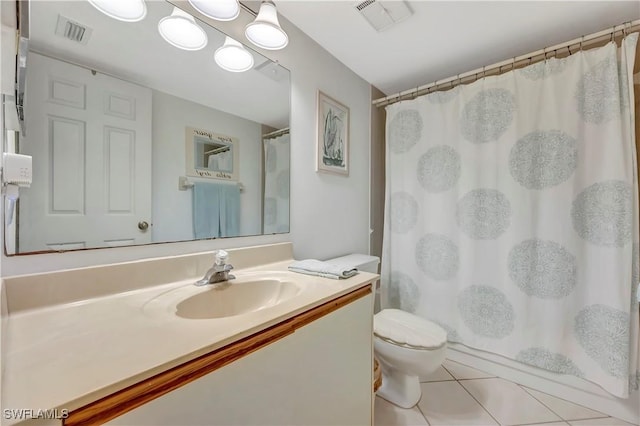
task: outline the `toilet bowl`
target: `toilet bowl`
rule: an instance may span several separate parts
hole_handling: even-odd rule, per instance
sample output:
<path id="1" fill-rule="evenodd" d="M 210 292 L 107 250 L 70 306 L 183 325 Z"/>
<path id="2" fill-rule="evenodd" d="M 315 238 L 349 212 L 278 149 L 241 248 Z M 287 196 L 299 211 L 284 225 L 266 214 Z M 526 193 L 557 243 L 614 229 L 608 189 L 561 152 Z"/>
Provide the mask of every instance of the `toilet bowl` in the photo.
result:
<path id="1" fill-rule="evenodd" d="M 421 397 L 420 378 L 427 376 L 436 370 L 443 362 L 446 356 L 447 338 L 447 332 L 436 324 L 412 314 L 396 309 L 385 309 L 374 315 L 374 352 L 381 364 L 382 376 L 382 384 L 378 391 L 377 395 L 402 408 L 410 408 L 417 404 Z"/>
<path id="2" fill-rule="evenodd" d="M 375 356 L 380 363 L 382 375 L 382 383 L 376 394 L 390 402 L 403 408 L 412 408 L 421 398 L 420 377 L 426 377 L 435 371 L 444 361 L 446 354 L 447 332 L 436 324 L 412 314 L 398 309 L 385 309 L 378 312 L 378 308 L 374 308 L 374 348 Z M 356 268 L 360 271 L 378 273 L 379 257 L 360 254 L 349 255 L 327 260 L 346 269 Z M 375 306 L 379 307 L 379 296 L 376 285 Z"/>

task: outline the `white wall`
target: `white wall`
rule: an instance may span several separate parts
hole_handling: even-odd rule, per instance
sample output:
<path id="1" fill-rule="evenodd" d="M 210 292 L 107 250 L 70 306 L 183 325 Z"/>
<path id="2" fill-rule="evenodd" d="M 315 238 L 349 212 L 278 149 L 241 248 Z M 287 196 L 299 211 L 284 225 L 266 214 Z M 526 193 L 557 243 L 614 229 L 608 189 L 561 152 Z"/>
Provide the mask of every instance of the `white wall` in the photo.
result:
<path id="1" fill-rule="evenodd" d="M 239 180 L 245 186 L 240 198 L 240 235 L 259 235 L 261 227 L 261 184 L 262 163 L 261 124 L 158 91 L 153 90 L 152 146 L 153 158 L 152 193 L 153 217 L 152 238 L 154 242 L 190 240 L 194 238 L 192 199 L 192 190 L 182 191 L 178 190 L 178 178 L 185 175 L 185 127 L 193 127 L 237 138 L 239 151 Z M 188 177 L 192 181 L 211 181 L 213 180 Z"/>
<path id="2" fill-rule="evenodd" d="M 15 28 L 16 24 L 15 19 L 15 10 L 14 5 L 0 1 L 0 94 L 13 95 L 13 87 L 12 78 L 15 67 Z M 2 361 L 5 359 L 7 332 L 6 333 L 7 319 L 7 303 L 4 283 L 0 282 L 0 410 L 4 409 L 3 398 L 3 392 L 1 384 L 4 383 L 4 372 L 7 364 Z M 4 208 L 0 208 L 0 224 L 4 223 Z M 0 129 L 3 129 L 5 125 L 4 118 L 0 116 Z M 0 258 L 0 276 L 2 276 L 2 263 L 4 259 Z M 0 130 L 3 135 L 2 144 L 4 147 L 4 132 Z"/>
<path id="3" fill-rule="evenodd" d="M 293 241 L 295 258 L 327 258 L 353 252 L 368 253 L 369 179 L 370 85 L 355 74 L 299 30 L 281 17 L 280 22 L 289 35 L 290 43 L 284 50 L 275 52 L 261 51 L 264 55 L 276 60 L 291 71 L 291 234 L 212 240 L 62 253 L 9 257 L 3 259 L 1 274 L 7 276 L 32 272 L 55 270 L 159 256 L 186 253 L 283 241 Z M 350 108 L 350 173 L 348 177 L 316 173 L 316 96 L 319 89 Z M 245 40 L 243 30 L 253 17 L 244 15 L 232 22 L 211 22 L 223 31 L 239 40 Z M 187 2 L 171 0 L 187 10 L 192 10 Z"/>
<path id="4" fill-rule="evenodd" d="M 0 2 L 0 16 L 1 22 L 0 31 L 0 50 L 2 53 L 0 60 L 0 76 L 2 79 L 0 86 L 2 94 L 14 96 L 14 83 L 15 57 L 15 48 L 16 38 L 15 34 L 16 22 L 16 12 L 15 5 L 10 2 Z"/>

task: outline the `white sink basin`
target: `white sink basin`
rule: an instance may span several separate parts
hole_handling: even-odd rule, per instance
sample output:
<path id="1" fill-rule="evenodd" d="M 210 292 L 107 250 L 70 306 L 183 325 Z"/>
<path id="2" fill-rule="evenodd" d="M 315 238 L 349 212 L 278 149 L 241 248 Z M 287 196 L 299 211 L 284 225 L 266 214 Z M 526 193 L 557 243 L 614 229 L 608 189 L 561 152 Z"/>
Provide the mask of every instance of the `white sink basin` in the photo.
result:
<path id="1" fill-rule="evenodd" d="M 229 317 L 259 310 L 276 305 L 293 297 L 300 292 L 300 287 L 290 281 L 286 281 L 275 279 L 266 278 L 238 282 L 230 281 L 227 285 L 216 287 L 211 286 L 203 292 L 198 293 L 183 300 L 176 305 L 176 315 L 184 318 L 195 319 L 203 319 Z"/>
<path id="2" fill-rule="evenodd" d="M 303 287 L 286 275 L 275 273 L 246 273 L 237 275 L 236 279 L 213 285 L 197 286 L 189 284 L 167 291 L 153 298 L 143 306 L 143 311 L 148 315 L 156 317 L 163 315 L 172 314 L 181 318 L 190 319 L 212 319 L 232 317 L 257 311 L 278 305 L 293 298 L 302 292 Z"/>

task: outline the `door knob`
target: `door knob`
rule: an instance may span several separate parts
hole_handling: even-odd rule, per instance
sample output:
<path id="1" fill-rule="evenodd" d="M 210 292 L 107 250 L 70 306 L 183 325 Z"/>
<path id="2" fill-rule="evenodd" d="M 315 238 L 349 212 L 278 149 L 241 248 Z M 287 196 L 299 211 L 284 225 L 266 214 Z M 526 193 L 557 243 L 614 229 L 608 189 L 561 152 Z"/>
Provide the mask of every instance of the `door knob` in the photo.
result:
<path id="1" fill-rule="evenodd" d="M 137 227 L 138 225 L 138 229 L 142 231 L 146 231 L 147 230 L 149 226 L 148 222 L 144 221 L 139 221 Z"/>

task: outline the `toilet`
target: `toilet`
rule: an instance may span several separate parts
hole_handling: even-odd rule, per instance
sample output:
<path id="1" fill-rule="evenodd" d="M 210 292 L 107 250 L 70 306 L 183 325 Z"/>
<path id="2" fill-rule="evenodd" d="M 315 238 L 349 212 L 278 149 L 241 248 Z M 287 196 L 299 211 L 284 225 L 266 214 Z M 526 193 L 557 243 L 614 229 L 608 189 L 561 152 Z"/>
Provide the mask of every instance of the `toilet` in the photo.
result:
<path id="1" fill-rule="evenodd" d="M 445 360 L 447 344 L 447 334 L 445 330 L 436 324 L 413 314 L 397 309 L 385 309 L 374 315 L 374 353 L 380 362 L 382 371 L 382 384 L 378 391 L 377 395 L 402 408 L 410 408 L 417 404 L 421 397 L 420 377 L 425 377 L 434 372 Z"/>
<path id="2" fill-rule="evenodd" d="M 377 395 L 402 408 L 410 408 L 416 405 L 421 397 L 420 377 L 426 377 L 435 371 L 445 361 L 447 344 L 447 332 L 439 325 L 410 313 L 397 309 L 384 309 L 374 314 L 374 354 L 380 363 L 382 374 L 382 384 L 378 390 Z M 364 272 L 378 273 L 379 257 L 357 254 L 353 254 L 326 261 L 348 268 L 355 268 Z M 378 305 L 378 294 L 376 290 L 376 305 Z"/>

